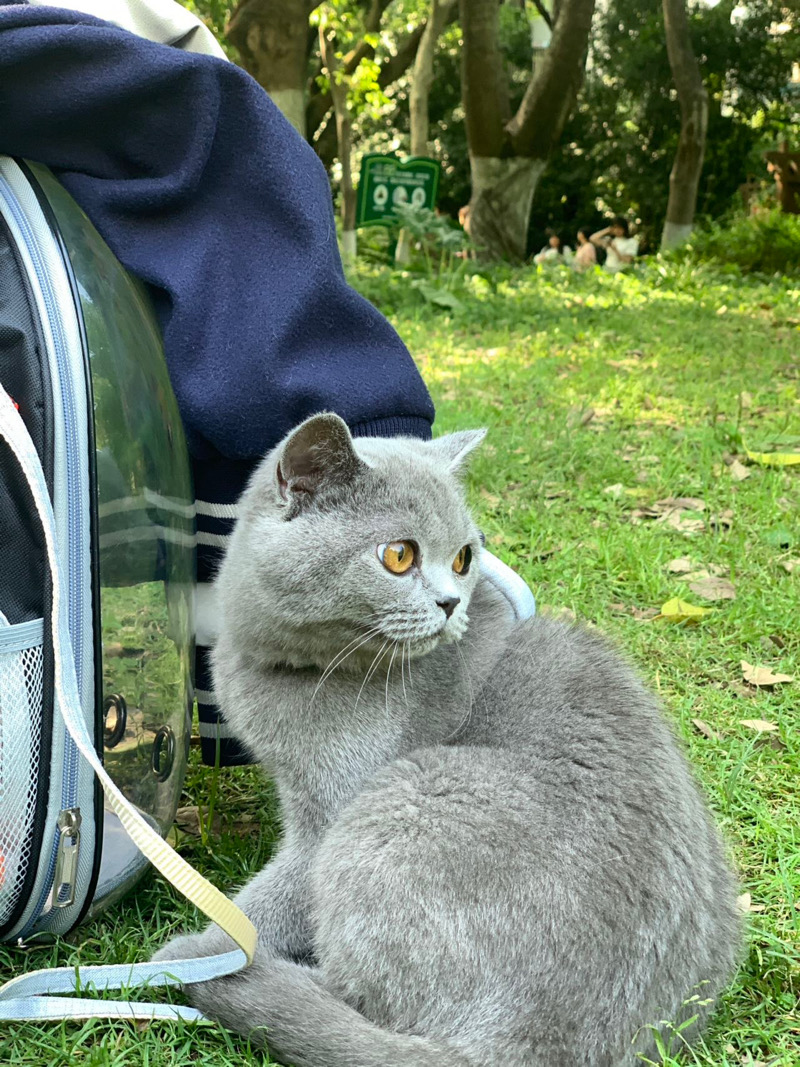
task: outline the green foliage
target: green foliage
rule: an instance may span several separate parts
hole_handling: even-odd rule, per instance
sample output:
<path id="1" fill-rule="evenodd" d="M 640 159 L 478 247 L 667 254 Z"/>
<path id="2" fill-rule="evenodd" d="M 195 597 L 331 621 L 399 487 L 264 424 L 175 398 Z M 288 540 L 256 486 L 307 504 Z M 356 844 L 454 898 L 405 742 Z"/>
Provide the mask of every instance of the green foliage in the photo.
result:
<path id="1" fill-rule="evenodd" d="M 735 214 L 693 232 L 690 243 L 678 254 L 700 260 L 710 260 L 721 264 L 734 265 L 746 272 L 776 273 L 800 275 L 800 215 L 785 214 L 774 208 L 749 215 Z"/>
<path id="2" fill-rule="evenodd" d="M 585 84 L 564 135 L 536 192 L 532 222 L 536 245 L 546 226 L 569 232 L 577 225 L 593 225 L 599 211 L 638 216 L 651 249 L 658 247 L 668 197 L 669 175 L 677 146 L 680 116 L 665 48 L 661 0 L 613 0 L 597 14 Z M 698 202 L 698 215 L 717 218 L 728 210 L 738 188 L 750 174 L 767 178 L 761 153 L 786 135 L 792 143 L 800 140 L 800 100 L 788 93 L 793 61 L 800 50 L 800 13 L 780 0 L 757 0 L 737 7 L 733 0 L 722 0 L 717 4 L 692 4 L 690 17 L 693 45 L 709 95 L 708 137 Z M 781 23 L 786 32 L 773 31 Z"/>
<path id="3" fill-rule="evenodd" d="M 228 40 L 226 34 L 226 26 L 238 3 L 238 0 L 179 0 L 182 6 L 186 8 L 198 16 L 212 32 L 221 45 L 228 56 L 234 62 L 239 62 L 239 53 Z"/>
<path id="4" fill-rule="evenodd" d="M 463 307 L 460 297 L 454 292 L 465 272 L 465 261 L 461 256 L 470 244 L 463 231 L 448 218 L 426 208 L 406 204 L 396 206 L 396 212 L 399 224 L 409 237 L 413 256 L 409 274 L 415 271 L 424 273 L 424 277 L 410 280 L 410 287 L 425 301 L 435 306 L 459 312 Z"/>

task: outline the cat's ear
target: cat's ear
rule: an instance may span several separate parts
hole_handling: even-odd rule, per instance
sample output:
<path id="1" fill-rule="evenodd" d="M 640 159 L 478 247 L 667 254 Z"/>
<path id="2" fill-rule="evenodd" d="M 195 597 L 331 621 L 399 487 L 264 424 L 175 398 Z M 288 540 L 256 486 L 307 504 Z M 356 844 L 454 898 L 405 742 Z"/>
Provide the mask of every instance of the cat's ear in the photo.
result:
<path id="1" fill-rule="evenodd" d="M 482 442 L 488 431 L 484 428 L 474 430 L 460 431 L 437 438 L 430 442 L 428 447 L 447 467 L 450 472 L 456 473 L 462 468 L 469 454 Z"/>
<path id="2" fill-rule="evenodd" d="M 313 416 L 298 426 L 286 439 L 279 456 L 276 471 L 279 492 L 283 499 L 299 502 L 310 499 L 324 486 L 347 484 L 366 466 L 356 454 L 348 427 L 340 417 L 331 413 Z"/>

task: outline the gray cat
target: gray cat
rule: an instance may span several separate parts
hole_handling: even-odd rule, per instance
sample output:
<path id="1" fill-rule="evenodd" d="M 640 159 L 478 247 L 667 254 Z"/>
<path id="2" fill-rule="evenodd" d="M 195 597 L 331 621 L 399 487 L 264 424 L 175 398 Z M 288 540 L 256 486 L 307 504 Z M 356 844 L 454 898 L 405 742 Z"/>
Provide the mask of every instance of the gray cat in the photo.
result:
<path id="1" fill-rule="evenodd" d="M 654 1053 L 653 1027 L 698 1017 L 682 1034 L 693 1038 L 734 968 L 740 941 L 733 878 L 697 787 L 654 698 L 600 637 L 541 617 L 516 624 L 503 598 L 480 575 L 480 534 L 465 504 L 457 472 L 483 432 L 456 433 L 433 441 L 358 439 L 332 414 L 304 422 L 264 460 L 241 501 L 240 517 L 218 580 L 222 631 L 214 654 L 215 690 L 233 731 L 278 783 L 285 837 L 277 855 L 235 898 L 260 932 L 256 961 L 246 972 L 187 989 L 190 1001 L 217 1020 L 268 1045 L 283 1062 L 308 1067 L 622 1067 Z M 155 958 L 164 960 L 223 951 L 233 943 L 214 925 L 201 934 L 178 937 Z"/>

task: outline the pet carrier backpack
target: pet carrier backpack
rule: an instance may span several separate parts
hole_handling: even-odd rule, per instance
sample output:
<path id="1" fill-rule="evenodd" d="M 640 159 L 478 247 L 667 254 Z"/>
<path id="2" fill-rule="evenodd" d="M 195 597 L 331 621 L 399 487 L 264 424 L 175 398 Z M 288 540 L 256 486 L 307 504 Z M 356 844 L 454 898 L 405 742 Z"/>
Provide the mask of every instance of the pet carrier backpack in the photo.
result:
<path id="1" fill-rule="evenodd" d="M 186 443 L 161 348 L 160 336 L 145 291 L 125 272 L 81 210 L 48 171 L 0 156 L 0 940 L 21 944 L 46 934 L 63 934 L 129 890 L 150 860 L 225 929 L 244 919 L 240 943 L 252 953 L 253 930 L 238 910 L 178 857 L 160 837 L 172 824 L 181 790 L 191 732 L 194 589 L 194 505 Z M 75 971 L 23 976 L 0 990 L 0 1018 L 48 1016 L 91 1013 L 84 1002 L 32 997 L 28 1008 L 22 1002 L 28 994 L 74 989 Z M 128 966 L 91 976 L 95 986 L 139 983 Z M 244 962 L 243 953 L 232 953 L 226 969 Z"/>

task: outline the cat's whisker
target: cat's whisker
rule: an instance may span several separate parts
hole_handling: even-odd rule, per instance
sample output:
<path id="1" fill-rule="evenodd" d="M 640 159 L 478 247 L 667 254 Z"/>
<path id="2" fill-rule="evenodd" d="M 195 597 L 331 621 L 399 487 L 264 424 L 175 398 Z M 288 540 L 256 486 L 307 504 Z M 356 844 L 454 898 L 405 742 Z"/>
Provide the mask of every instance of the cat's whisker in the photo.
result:
<path id="1" fill-rule="evenodd" d="M 467 706 L 465 714 L 455 729 L 450 735 L 445 738 L 445 742 L 449 741 L 458 736 L 458 735 L 470 720 L 472 713 L 474 702 L 474 692 L 467 665 L 463 653 L 456 642 L 454 646 L 459 656 L 462 674 L 466 683 Z"/>
<path id="2" fill-rule="evenodd" d="M 365 635 L 359 635 L 342 648 L 333 658 L 324 671 L 309 701 L 309 708 L 313 702 L 314 699 L 322 686 L 327 679 L 346 659 L 380 632 L 380 627 L 375 627 Z"/>
<path id="3" fill-rule="evenodd" d="M 403 642 L 401 649 L 401 677 L 405 707 L 408 708 L 408 700 L 405 681 L 405 676 L 404 663 L 406 651 L 406 642 Z"/>
<path id="4" fill-rule="evenodd" d="M 390 642 L 386 640 L 373 660 L 367 672 L 360 688 L 353 709 L 354 713 L 355 712 L 364 689 L 366 685 L 377 668 L 380 661 L 383 657 L 384 652 Z"/>
<path id="5" fill-rule="evenodd" d="M 399 643 L 395 641 L 393 651 L 389 663 L 387 671 L 385 687 L 385 707 L 387 718 L 389 717 L 389 686 L 391 670 L 399 647 Z"/>

